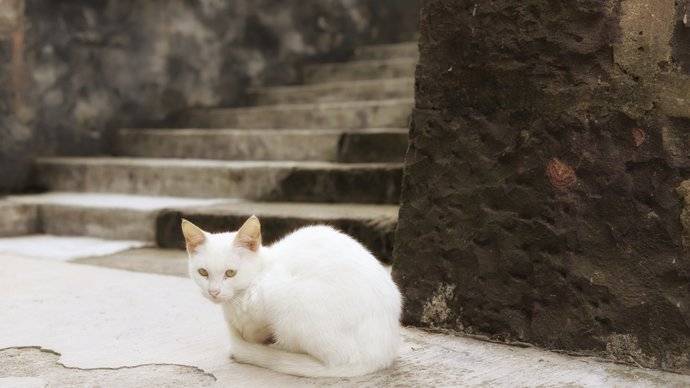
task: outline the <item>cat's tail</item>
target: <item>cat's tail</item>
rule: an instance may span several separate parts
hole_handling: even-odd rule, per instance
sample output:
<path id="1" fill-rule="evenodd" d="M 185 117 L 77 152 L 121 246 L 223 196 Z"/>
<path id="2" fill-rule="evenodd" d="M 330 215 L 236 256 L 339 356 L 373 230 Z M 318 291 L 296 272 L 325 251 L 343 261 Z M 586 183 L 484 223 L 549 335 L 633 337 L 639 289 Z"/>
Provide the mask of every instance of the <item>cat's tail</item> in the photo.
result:
<path id="1" fill-rule="evenodd" d="M 233 341 L 232 349 L 233 357 L 237 362 L 250 364 L 273 370 L 282 373 L 304 377 L 351 377 L 358 376 L 370 373 L 378 369 L 370 365 L 348 365 L 328 366 L 311 356 L 306 354 L 288 352 L 265 345 L 247 342 L 243 340 Z"/>

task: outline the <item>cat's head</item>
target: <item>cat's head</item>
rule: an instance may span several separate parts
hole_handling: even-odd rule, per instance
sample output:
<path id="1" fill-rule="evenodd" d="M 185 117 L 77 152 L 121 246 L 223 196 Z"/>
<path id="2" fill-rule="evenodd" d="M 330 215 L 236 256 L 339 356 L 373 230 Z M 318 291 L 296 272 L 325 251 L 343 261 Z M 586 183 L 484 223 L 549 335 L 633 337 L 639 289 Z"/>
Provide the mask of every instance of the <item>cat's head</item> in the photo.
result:
<path id="1" fill-rule="evenodd" d="M 184 237 L 189 258 L 189 272 L 190 276 L 200 288 L 203 296 L 216 303 L 227 301 L 231 299 L 240 291 L 246 289 L 259 273 L 261 269 L 261 264 L 259 254 L 261 247 L 261 228 L 258 218 L 251 216 L 236 233 L 208 233 L 183 218 L 181 226 Z"/>

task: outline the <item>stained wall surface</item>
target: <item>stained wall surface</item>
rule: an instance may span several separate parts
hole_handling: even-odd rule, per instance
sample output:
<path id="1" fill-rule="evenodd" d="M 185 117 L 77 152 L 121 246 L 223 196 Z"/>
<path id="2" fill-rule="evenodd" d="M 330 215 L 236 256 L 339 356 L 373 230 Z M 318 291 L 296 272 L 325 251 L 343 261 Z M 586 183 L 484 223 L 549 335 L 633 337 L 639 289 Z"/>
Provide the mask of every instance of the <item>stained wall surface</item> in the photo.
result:
<path id="1" fill-rule="evenodd" d="M 346 59 L 356 45 L 412 40 L 415 36 L 417 12 L 416 0 L 298 0 L 281 1 L 273 0 L 212 1 L 158 0 L 146 1 L 120 0 L 78 1 L 7 0 L 0 2 L 0 164 L 0 192 L 25 189 L 31 156 L 51 154 L 93 154 L 109 152 L 112 132 L 119 127 L 160 126 L 172 112 L 191 107 L 245 105 L 248 87 L 300 81 L 299 65 L 304 62 Z"/>

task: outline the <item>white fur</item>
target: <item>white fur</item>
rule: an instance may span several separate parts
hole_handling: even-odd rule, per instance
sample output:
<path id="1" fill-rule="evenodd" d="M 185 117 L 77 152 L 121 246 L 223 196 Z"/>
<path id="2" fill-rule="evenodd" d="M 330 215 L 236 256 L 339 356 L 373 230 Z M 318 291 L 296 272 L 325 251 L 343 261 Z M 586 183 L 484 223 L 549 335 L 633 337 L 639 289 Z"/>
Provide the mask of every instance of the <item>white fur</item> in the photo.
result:
<path id="1" fill-rule="evenodd" d="M 269 247 L 260 247 L 255 253 L 234 243 L 236 233 L 205 234 L 205 240 L 190 256 L 189 267 L 191 276 L 207 298 L 222 305 L 232 340 L 232 356 L 236 361 L 260 366 L 284 373 L 301 376 L 355 376 L 369 373 L 390 366 L 397 356 L 400 340 L 401 296 L 388 271 L 359 243 L 350 237 L 328 226 L 312 226 L 300 229 Z M 208 289 L 219 288 L 221 293 L 215 299 L 208 294 Z M 229 269 L 237 270 L 235 277 L 225 278 L 224 272 Z M 198 268 L 205 268 L 209 274 L 208 279 L 198 274 Z"/>

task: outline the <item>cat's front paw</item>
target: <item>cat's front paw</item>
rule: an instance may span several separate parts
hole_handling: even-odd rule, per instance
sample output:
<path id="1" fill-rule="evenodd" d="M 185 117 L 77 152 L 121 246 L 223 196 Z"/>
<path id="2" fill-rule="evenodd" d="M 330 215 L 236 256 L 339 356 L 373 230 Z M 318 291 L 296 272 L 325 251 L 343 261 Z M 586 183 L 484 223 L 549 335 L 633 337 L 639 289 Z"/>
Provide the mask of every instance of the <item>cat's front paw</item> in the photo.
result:
<path id="1" fill-rule="evenodd" d="M 242 343 L 239 341 L 235 341 L 231 342 L 230 347 L 228 354 L 230 359 L 235 361 L 236 362 L 241 362 L 242 356 L 241 358 L 242 350 Z"/>
<path id="2" fill-rule="evenodd" d="M 244 358 L 242 352 L 236 350 L 231 349 L 229 355 L 231 360 L 237 363 L 241 363 L 242 364 L 247 363 L 247 361 L 245 357 Z"/>

